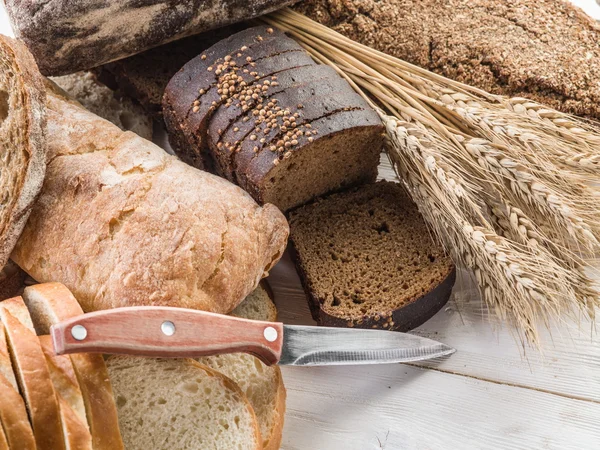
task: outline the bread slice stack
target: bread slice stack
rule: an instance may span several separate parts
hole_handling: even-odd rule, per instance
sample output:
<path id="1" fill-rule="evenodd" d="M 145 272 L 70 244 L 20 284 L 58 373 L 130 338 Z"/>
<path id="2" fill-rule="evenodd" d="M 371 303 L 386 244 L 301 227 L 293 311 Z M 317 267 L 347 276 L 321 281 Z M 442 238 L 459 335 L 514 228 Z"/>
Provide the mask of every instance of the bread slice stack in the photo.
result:
<path id="1" fill-rule="evenodd" d="M 285 410 L 285 390 L 279 368 L 266 366 L 252 355 L 234 354 L 202 358 L 197 361 L 189 359 L 166 359 L 111 356 L 105 362 L 101 354 L 55 355 L 48 332 L 52 324 L 83 313 L 72 293 L 61 283 L 46 283 L 26 287 L 22 296 L 0 302 L 0 387 L 5 395 L 0 403 L 0 448 L 85 450 L 132 449 L 216 449 L 229 448 L 274 450 L 279 448 Z M 261 320 L 276 320 L 276 311 L 267 286 L 263 283 L 233 312 L 238 316 Z"/>

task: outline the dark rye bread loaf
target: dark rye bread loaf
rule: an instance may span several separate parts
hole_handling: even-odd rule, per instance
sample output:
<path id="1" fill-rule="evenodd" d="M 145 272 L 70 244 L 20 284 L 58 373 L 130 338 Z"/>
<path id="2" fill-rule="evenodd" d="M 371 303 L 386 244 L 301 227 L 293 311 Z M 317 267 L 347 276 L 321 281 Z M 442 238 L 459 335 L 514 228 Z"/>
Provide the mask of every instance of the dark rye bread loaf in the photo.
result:
<path id="1" fill-rule="evenodd" d="M 250 73 L 258 60 L 289 52 L 287 67 L 301 66 L 312 63 L 312 59 L 292 40 L 285 38 L 282 32 L 263 26 L 244 30 L 214 45 L 185 65 L 169 82 L 165 90 L 163 102 L 163 114 L 174 150 L 186 161 L 198 161 L 207 148 L 205 140 L 206 129 L 213 112 L 227 97 L 227 92 L 240 88 L 241 81 L 237 73 L 246 70 Z"/>
<path id="2" fill-rule="evenodd" d="M 237 183 L 260 203 L 273 203 L 284 211 L 307 202 L 321 194 L 340 190 L 347 187 L 371 182 L 376 179 L 378 162 L 382 144 L 381 123 L 379 116 L 375 111 L 369 109 L 345 111 L 326 116 L 310 123 L 310 136 L 307 131 L 297 138 L 298 144 L 290 150 L 265 149 L 255 158 L 251 160 L 243 172 L 237 171 Z"/>
<path id="3" fill-rule="evenodd" d="M 103 65 L 93 70 L 99 80 L 114 90 L 117 90 L 138 101 L 148 114 L 162 121 L 162 100 L 165 89 L 169 81 L 185 64 L 211 46 L 237 32 L 248 27 L 244 24 L 237 24 L 186 38 L 151 49 L 139 54 Z"/>
<path id="4" fill-rule="evenodd" d="M 384 329 L 404 331 L 417 327 L 433 316 L 448 301 L 455 279 L 455 267 L 443 249 L 432 240 L 422 216 L 399 184 L 384 181 L 363 186 L 326 197 L 292 211 L 289 216 L 291 235 L 297 267 L 315 320 L 321 325 Z"/>
<path id="5" fill-rule="evenodd" d="M 203 1 L 141 0 L 79 0 L 75 1 L 63 0 L 44 1 L 6 0 L 6 7 L 16 35 L 26 43 L 45 75 L 62 75 L 90 68 L 126 57 L 163 44 L 192 35 L 259 16 L 290 4 L 294 0 L 221 0 Z"/>
<path id="6" fill-rule="evenodd" d="M 267 103 L 258 105 L 239 118 L 230 130 L 230 136 L 222 138 L 216 145 L 209 134 L 209 141 L 218 161 L 226 161 L 222 168 L 226 174 L 230 174 L 233 181 L 238 177 L 234 173 L 243 173 L 248 162 L 258 154 L 264 146 L 270 144 L 273 139 L 277 137 L 283 138 L 282 134 L 295 128 L 298 132 L 302 130 L 300 125 L 328 114 L 345 109 L 360 109 L 369 107 L 363 98 L 350 89 L 347 82 L 337 75 L 330 78 L 314 80 L 308 83 L 297 86 L 292 86 L 287 89 L 268 98 Z M 292 142 L 292 136 L 290 136 L 289 150 L 293 147 Z"/>

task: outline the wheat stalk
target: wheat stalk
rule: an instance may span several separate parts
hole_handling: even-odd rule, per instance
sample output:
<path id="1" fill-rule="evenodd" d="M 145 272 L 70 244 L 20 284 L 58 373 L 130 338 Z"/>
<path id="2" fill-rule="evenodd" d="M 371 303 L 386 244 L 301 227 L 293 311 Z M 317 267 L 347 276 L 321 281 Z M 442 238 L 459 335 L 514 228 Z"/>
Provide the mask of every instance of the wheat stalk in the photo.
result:
<path id="1" fill-rule="evenodd" d="M 600 174 L 600 127 L 522 98 L 504 98 L 446 78 L 355 42 L 289 9 L 283 9 L 261 19 L 288 33 L 318 61 L 333 67 L 380 113 L 387 130 L 386 149 L 397 173 L 436 235 L 456 259 L 474 272 L 483 298 L 501 318 L 514 321 L 529 341 L 538 343 L 537 324 L 581 310 L 591 317 L 600 300 L 591 279 L 585 274 L 585 257 L 593 257 L 600 247 L 600 208 L 595 207 L 597 193 L 589 186 Z"/>

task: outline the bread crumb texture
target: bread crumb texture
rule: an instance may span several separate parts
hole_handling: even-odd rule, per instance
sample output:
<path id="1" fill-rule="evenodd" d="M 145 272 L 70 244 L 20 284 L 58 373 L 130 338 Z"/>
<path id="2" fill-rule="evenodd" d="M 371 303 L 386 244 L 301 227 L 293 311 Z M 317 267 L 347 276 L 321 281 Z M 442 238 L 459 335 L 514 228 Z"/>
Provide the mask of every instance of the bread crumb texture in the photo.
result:
<path id="1" fill-rule="evenodd" d="M 347 318 L 352 324 L 376 317 L 391 317 L 393 312 L 419 299 L 434 289 L 450 275 L 454 268 L 452 261 L 432 238 L 424 221 L 417 208 L 399 184 L 390 182 L 379 182 L 349 191 L 335 194 L 293 211 L 290 215 L 291 236 L 297 255 L 299 265 L 309 289 L 320 309 L 331 316 Z"/>
<path id="2" fill-rule="evenodd" d="M 112 356 L 106 361 L 113 388 L 124 445 L 129 450 L 169 449 L 174 450 L 230 450 L 254 450 L 262 447 L 255 415 L 246 397 L 233 381 L 208 367 L 189 359 L 164 359 Z"/>
<path id="3" fill-rule="evenodd" d="M 600 115 L 600 85 L 596 82 L 600 77 L 600 26 L 578 8 L 563 0 L 546 0 L 533 2 L 526 0 L 307 0 L 294 5 L 295 9 L 357 41 L 453 79 L 499 94 L 530 98 L 566 112 L 598 119 Z"/>

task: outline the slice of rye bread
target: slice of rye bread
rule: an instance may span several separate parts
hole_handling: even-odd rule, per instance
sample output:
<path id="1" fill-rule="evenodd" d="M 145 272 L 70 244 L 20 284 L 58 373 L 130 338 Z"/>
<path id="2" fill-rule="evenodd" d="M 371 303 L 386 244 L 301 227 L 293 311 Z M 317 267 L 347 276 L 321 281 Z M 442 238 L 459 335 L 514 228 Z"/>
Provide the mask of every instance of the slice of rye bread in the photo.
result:
<path id="1" fill-rule="evenodd" d="M 120 450 L 124 449 L 119 428 L 116 407 L 114 401 L 110 380 L 103 357 L 99 354 L 81 354 L 69 355 L 82 394 L 89 428 L 92 435 L 92 443 L 94 450 Z M 51 325 L 84 313 L 81 307 L 70 291 L 60 283 L 45 283 L 27 287 L 22 295 L 28 308 L 37 333 L 41 335 L 49 334 Z"/>
<path id="2" fill-rule="evenodd" d="M 21 297 L 16 297 L 0 302 L 0 318 L 3 323 L 13 366 L 21 393 L 24 399 L 32 426 L 37 449 L 65 449 L 59 403 L 44 356 L 25 305 Z"/>
<path id="3" fill-rule="evenodd" d="M 237 170 L 238 183 L 260 203 L 272 203 L 284 211 L 305 203 L 323 194 L 374 181 L 377 175 L 377 167 L 382 146 L 382 131 L 380 119 L 376 112 L 370 109 L 339 112 L 319 119 L 308 124 L 312 126 L 297 138 L 299 144 L 288 151 L 273 151 L 271 147 L 260 152 L 243 171 Z"/>
<path id="4" fill-rule="evenodd" d="M 146 51 L 136 55 L 103 65 L 93 70 L 101 82 L 116 91 L 117 90 L 134 99 L 155 119 L 162 121 L 162 98 L 166 87 L 170 79 L 189 61 L 211 46 L 247 27 L 244 23 L 220 28 L 172 42 Z"/>
<path id="5" fill-rule="evenodd" d="M 247 398 L 232 380 L 220 373 L 191 359 L 164 359 L 118 356 L 110 356 L 106 362 L 112 382 L 119 414 L 119 420 L 126 448 L 130 450 L 164 449 L 177 450 L 205 449 L 209 450 L 232 449 L 255 450 L 262 449 L 262 440 L 254 412 Z"/>
<path id="6" fill-rule="evenodd" d="M 27 274 L 10 259 L 1 271 L 0 269 L 0 301 L 19 295 L 22 292 Z"/>
<path id="7" fill-rule="evenodd" d="M 0 155 L 0 267 L 4 267 L 26 223 L 34 203 L 42 187 L 45 171 L 45 91 L 42 77 L 31 55 L 23 44 L 18 41 L 0 35 L 0 144 L 2 148 Z"/>
<path id="8" fill-rule="evenodd" d="M 308 131 L 304 125 L 320 118 L 344 111 L 351 110 L 370 110 L 369 106 L 363 98 L 351 89 L 346 80 L 339 77 L 334 79 L 316 80 L 304 86 L 289 89 L 272 97 L 266 107 L 256 113 L 253 110 L 247 123 L 241 130 L 254 126 L 248 134 L 234 138 L 234 143 L 223 141 L 223 147 L 229 147 L 232 154 L 233 165 L 232 170 L 236 173 L 244 171 L 248 163 L 253 159 L 264 149 L 275 145 L 274 152 L 278 147 L 282 152 L 294 149 L 298 144 L 293 142 Z M 311 129 L 312 134 L 317 134 L 319 130 Z"/>
<path id="9" fill-rule="evenodd" d="M 455 279 L 455 267 L 440 245 L 432 240 L 425 223 L 417 208 L 399 184 L 383 181 L 328 196 L 292 211 L 289 215 L 292 241 L 298 271 L 309 300 L 310 309 L 315 320 L 322 325 L 347 327 L 376 328 L 404 331 L 417 327 L 433 316 L 448 301 Z"/>
<path id="10" fill-rule="evenodd" d="M 0 426 L 4 434 L 10 448 L 14 449 L 18 448 L 26 450 L 35 449 L 35 442 L 24 401 L 19 392 L 19 388 L 14 373 L 6 339 L 4 325 L 0 320 L 0 389 L 2 402 L 0 400 Z"/>
<path id="11" fill-rule="evenodd" d="M 334 69 L 330 66 L 315 64 L 313 60 L 308 65 L 290 67 L 286 60 L 281 60 L 285 54 L 260 60 L 252 70 L 258 74 L 254 76 L 250 73 L 239 73 L 241 80 L 247 84 L 241 89 L 235 90 L 231 96 L 231 91 L 225 102 L 221 103 L 212 116 L 208 126 L 209 144 L 216 144 L 227 131 L 232 123 L 249 110 L 260 104 L 273 95 L 295 86 L 308 83 L 314 80 L 339 77 Z"/>
<path id="12" fill-rule="evenodd" d="M 286 393 L 280 369 L 277 365 L 269 366 L 264 364 L 254 356 L 241 353 L 198 358 L 199 362 L 218 371 L 235 381 L 247 397 L 257 417 L 263 441 L 263 449 L 270 450 L 277 450 L 280 446 L 284 421 Z M 258 286 L 231 315 L 254 320 L 269 321 L 275 321 L 277 312 L 269 294 L 263 286 Z"/>
<path id="13" fill-rule="evenodd" d="M 368 104 L 357 94 L 351 89 L 346 81 L 339 77 L 330 79 L 314 80 L 306 84 L 292 87 L 271 97 L 265 106 L 258 106 L 244 114 L 231 126 L 229 131 L 216 146 L 217 149 L 215 159 L 220 162 L 225 173 L 228 173 L 232 180 L 236 180 L 236 173 L 244 168 L 246 164 L 260 152 L 261 148 L 281 133 L 286 134 L 301 124 L 335 112 L 347 109 L 361 109 L 368 108 Z M 293 139 L 288 139 L 291 147 Z"/>
<path id="14" fill-rule="evenodd" d="M 252 47 L 271 43 L 275 40 L 281 40 L 283 34 L 279 31 L 268 33 L 269 27 L 262 26 L 243 30 L 220 41 L 191 60 L 186 64 L 174 75 L 166 86 L 162 102 L 163 106 L 163 116 L 169 135 L 169 140 L 173 148 L 183 160 L 200 168 L 202 164 L 201 155 L 191 149 L 187 149 L 189 141 L 192 137 L 187 128 L 186 119 L 200 95 L 208 90 L 217 81 L 218 75 L 216 66 L 225 62 L 224 58 L 233 54 L 235 63 L 244 64 L 247 53 Z"/>

